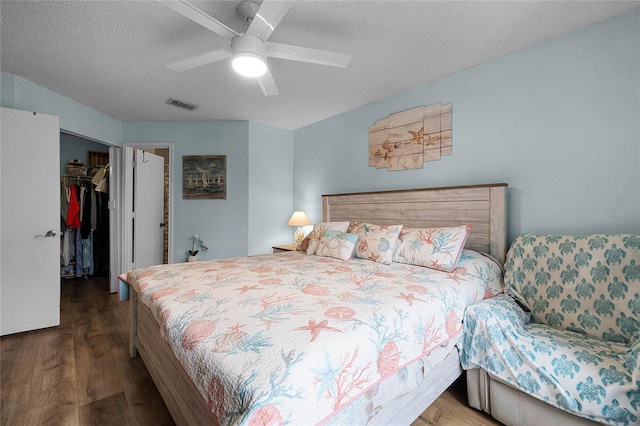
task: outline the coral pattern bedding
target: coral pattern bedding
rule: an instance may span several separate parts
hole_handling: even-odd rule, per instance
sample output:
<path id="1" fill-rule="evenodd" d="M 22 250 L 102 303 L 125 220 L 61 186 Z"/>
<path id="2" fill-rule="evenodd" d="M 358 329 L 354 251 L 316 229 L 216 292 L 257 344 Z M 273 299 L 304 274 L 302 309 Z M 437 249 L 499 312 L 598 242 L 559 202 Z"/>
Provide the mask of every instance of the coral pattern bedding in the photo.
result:
<path id="1" fill-rule="evenodd" d="M 469 304 L 503 291 L 500 266 L 479 252 L 464 251 L 456 269 L 448 273 L 423 267 L 394 263 L 386 265 L 362 259 L 342 260 L 297 252 L 170 265 L 162 265 L 129 271 L 126 281 L 135 288 L 142 303 L 148 307 L 160 325 L 160 331 L 208 405 L 215 419 L 222 424 L 316 424 L 326 422 L 344 407 L 369 391 L 385 378 L 394 375 L 435 348 L 461 337 L 463 311 Z"/>

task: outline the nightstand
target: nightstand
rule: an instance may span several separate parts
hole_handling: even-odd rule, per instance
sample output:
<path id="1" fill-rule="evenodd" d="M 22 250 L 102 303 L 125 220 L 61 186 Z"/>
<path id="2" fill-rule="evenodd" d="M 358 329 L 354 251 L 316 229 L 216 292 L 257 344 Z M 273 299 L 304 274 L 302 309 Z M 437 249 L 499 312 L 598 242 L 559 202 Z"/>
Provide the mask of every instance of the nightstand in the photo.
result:
<path id="1" fill-rule="evenodd" d="M 275 246 L 272 247 L 273 251 L 273 253 L 285 252 L 290 251 L 295 251 L 297 248 L 297 244 L 293 243 L 295 244 L 290 244 Z"/>

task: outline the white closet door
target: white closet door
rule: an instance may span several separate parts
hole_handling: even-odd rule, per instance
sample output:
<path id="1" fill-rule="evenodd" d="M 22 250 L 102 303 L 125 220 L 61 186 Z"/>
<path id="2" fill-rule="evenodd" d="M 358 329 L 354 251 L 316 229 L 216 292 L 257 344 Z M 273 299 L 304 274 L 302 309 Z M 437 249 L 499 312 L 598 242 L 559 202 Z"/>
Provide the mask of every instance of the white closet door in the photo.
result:
<path id="1" fill-rule="evenodd" d="M 11 109 L 0 108 L 0 190 L 1 194 L 0 225 L 0 335 L 3 335 L 60 325 L 60 206 L 59 175 L 60 168 L 59 127 L 59 117 Z"/>

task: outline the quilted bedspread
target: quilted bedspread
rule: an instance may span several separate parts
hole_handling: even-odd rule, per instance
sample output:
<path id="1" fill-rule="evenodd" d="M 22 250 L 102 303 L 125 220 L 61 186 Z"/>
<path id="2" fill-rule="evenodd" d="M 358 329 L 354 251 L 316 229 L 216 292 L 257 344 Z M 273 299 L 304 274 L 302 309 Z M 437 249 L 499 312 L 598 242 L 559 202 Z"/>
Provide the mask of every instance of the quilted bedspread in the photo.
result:
<path id="1" fill-rule="evenodd" d="M 451 273 L 396 263 L 385 265 L 362 259 L 339 260 L 296 252 L 159 266 L 129 271 L 127 280 L 160 324 L 160 331 L 208 404 L 213 416 L 222 424 L 316 424 L 325 422 L 344 407 L 381 381 L 440 345 L 460 336 L 464 307 L 502 290 L 500 266 L 478 253 L 465 250 L 457 268 Z"/>

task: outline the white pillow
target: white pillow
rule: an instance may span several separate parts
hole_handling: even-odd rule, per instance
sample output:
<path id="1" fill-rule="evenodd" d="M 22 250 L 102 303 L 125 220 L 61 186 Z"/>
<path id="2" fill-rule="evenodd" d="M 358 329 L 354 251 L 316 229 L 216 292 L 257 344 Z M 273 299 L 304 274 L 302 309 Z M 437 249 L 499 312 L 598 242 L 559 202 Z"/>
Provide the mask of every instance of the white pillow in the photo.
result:
<path id="1" fill-rule="evenodd" d="M 383 264 L 389 264 L 392 262 L 394 251 L 398 237 L 403 226 L 401 225 L 376 225 L 368 223 L 360 223 L 356 222 L 351 228 L 349 232 L 360 236 L 353 257 L 371 260 Z"/>
<path id="2" fill-rule="evenodd" d="M 343 260 L 347 260 L 351 258 L 353 252 L 358 239 L 358 235 L 337 231 L 328 230 L 323 233 L 317 247 L 316 255 L 330 257 Z"/>
<path id="3" fill-rule="evenodd" d="M 427 267 L 433 269 L 450 272 L 455 269 L 469 234 L 472 228 L 471 224 L 454 227 L 438 228 L 420 228 L 404 229 L 398 239 L 400 242 L 395 253 L 394 262 Z"/>
<path id="4" fill-rule="evenodd" d="M 306 253 L 310 255 L 315 254 L 320 240 L 323 234 L 326 230 L 330 230 L 342 232 L 347 232 L 350 222 L 323 222 L 315 224 L 313 229 L 307 237 L 309 240 L 309 244 Z"/>

